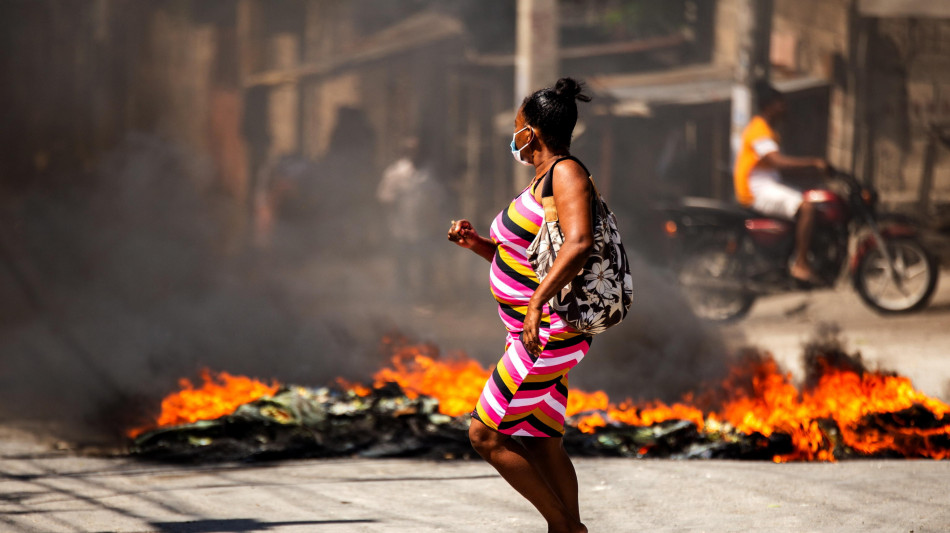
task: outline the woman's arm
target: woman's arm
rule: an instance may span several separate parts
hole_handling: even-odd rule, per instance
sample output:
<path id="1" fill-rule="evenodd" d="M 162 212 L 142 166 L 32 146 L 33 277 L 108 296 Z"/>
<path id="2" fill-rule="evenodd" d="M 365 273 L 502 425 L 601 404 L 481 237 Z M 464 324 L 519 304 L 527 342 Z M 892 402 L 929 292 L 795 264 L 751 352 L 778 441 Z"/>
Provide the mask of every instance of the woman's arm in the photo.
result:
<path id="1" fill-rule="evenodd" d="M 594 242 L 590 205 L 591 186 L 588 175 L 578 163 L 569 160 L 561 163 L 555 167 L 552 178 L 555 204 L 564 241 L 551 268 L 530 299 L 524 325 L 523 339 L 526 349 L 535 354 L 540 354 L 543 348 L 538 337 L 542 309 L 544 304 L 577 276 L 591 254 Z"/>
<path id="2" fill-rule="evenodd" d="M 462 247 L 469 249 L 490 262 L 494 259 L 497 246 L 492 240 L 479 236 L 469 221 L 463 219 L 459 221 L 453 221 L 452 225 L 448 233 L 448 239 Z"/>
<path id="3" fill-rule="evenodd" d="M 469 249 L 490 262 L 493 261 L 497 246 L 492 240 L 479 236 L 477 242 Z"/>

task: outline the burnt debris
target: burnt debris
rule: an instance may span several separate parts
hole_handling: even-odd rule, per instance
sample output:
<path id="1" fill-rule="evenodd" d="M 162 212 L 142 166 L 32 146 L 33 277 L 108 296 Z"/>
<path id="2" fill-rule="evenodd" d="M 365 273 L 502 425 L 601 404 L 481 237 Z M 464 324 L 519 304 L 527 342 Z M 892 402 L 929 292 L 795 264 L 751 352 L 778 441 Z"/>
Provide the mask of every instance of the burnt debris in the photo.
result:
<path id="1" fill-rule="evenodd" d="M 832 330 L 805 347 L 806 376 L 799 387 L 769 354 L 749 349 L 738 358 L 728 377 L 678 404 L 620 402 L 611 404 L 605 394 L 571 391 L 576 405 L 568 408 L 564 445 L 572 455 L 633 458 L 728 459 L 787 461 L 832 461 L 857 458 L 950 458 L 950 405 L 916 390 L 909 379 L 888 371 L 867 368 L 859 353 L 848 353 Z M 466 380 L 482 383 L 488 371 L 466 359 L 439 361 L 437 353 L 410 346 L 393 357 L 393 367 L 378 371 L 372 388 L 338 379 L 338 387 L 265 386 L 262 393 L 235 401 L 227 414 L 214 419 L 168 426 L 194 417 L 165 420 L 158 429 L 132 432 L 131 454 L 143 458 L 168 461 L 202 462 L 320 457 L 418 457 L 436 459 L 474 458 L 468 439 L 469 416 L 464 407 L 474 403 Z M 220 387 L 205 376 L 206 385 L 215 391 Z M 210 403 L 221 404 L 216 392 Z"/>
<path id="2" fill-rule="evenodd" d="M 134 456 L 162 461 L 185 462 L 249 461 L 295 458 L 317 458 L 351 456 L 372 457 L 416 457 L 436 459 L 466 459 L 475 456 L 467 437 L 468 415 L 452 417 L 439 413 L 437 400 L 424 396 L 410 398 L 393 382 L 364 395 L 326 388 L 284 387 L 274 395 L 242 405 L 231 414 L 216 419 L 151 430 L 134 439 L 131 449 Z M 581 432 L 573 423 L 590 412 L 570 417 L 564 444 L 572 455 L 641 458 L 774 460 L 795 451 L 791 436 L 778 432 L 766 436 L 756 432 L 749 434 L 739 432 L 727 424 L 708 419 L 701 429 L 693 421 L 675 420 L 644 426 L 610 423 L 589 433 Z M 914 408 L 899 412 L 868 416 L 867 431 L 885 431 L 909 427 L 944 428 L 950 424 L 950 416 L 937 419 L 926 409 Z M 822 419 L 819 424 L 824 440 L 834 459 L 901 456 L 892 449 L 869 455 L 848 447 L 840 437 L 841 430 L 832 419 Z M 950 440 L 943 435 L 928 444 L 950 450 Z"/>

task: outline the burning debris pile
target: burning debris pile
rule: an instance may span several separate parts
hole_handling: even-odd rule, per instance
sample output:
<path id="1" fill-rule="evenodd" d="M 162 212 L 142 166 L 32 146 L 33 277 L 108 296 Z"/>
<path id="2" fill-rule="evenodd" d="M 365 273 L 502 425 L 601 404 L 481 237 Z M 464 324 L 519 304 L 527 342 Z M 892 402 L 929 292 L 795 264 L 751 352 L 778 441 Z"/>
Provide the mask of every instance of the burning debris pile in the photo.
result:
<path id="1" fill-rule="evenodd" d="M 905 457 L 943 459 L 950 457 L 950 405 L 916 391 L 906 377 L 865 368 L 859 355 L 847 355 L 836 341 L 806 346 L 806 377 L 800 390 L 772 358 L 752 351 L 743 355 L 724 382 L 676 404 L 624 402 L 613 404 L 603 392 L 570 391 L 565 446 L 575 455 L 664 458 L 724 458 L 772 460 L 778 462 L 801 460 L 831 461 L 860 457 Z M 205 376 L 201 389 L 184 380 L 182 390 L 164 399 L 162 414 L 152 427 L 131 430 L 133 454 L 161 460 L 200 461 L 334 456 L 463 458 L 474 455 L 467 438 L 468 414 L 490 372 L 466 357 L 440 359 L 434 346 L 395 345 L 392 366 L 376 373 L 372 388 L 339 380 L 336 388 L 281 387 L 225 374 Z"/>
<path id="2" fill-rule="evenodd" d="M 390 384 L 373 390 L 364 395 L 326 388 L 284 387 L 275 393 L 242 405 L 231 413 L 212 420 L 203 420 L 183 425 L 159 428 L 143 434 L 135 440 L 132 453 L 156 459 L 190 461 L 240 460 L 297 457 L 331 457 L 357 454 L 368 457 L 409 456 L 462 457 L 472 454 L 467 438 L 467 424 L 464 417 L 453 418 L 438 411 L 438 401 L 430 397 L 409 398 L 398 386 Z"/>

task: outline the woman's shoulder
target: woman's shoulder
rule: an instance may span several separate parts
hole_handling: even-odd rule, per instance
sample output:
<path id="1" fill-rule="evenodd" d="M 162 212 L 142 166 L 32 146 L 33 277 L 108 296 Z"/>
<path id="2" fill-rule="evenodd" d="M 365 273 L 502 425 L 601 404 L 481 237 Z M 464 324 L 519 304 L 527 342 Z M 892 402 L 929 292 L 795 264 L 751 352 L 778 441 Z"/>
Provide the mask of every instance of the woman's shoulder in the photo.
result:
<path id="1" fill-rule="evenodd" d="M 561 185 L 576 186 L 586 184 L 590 177 L 590 173 L 586 167 L 580 160 L 572 157 L 560 161 L 554 168 L 552 174 L 552 183 L 560 188 Z"/>
<path id="2" fill-rule="evenodd" d="M 575 189 L 586 188 L 589 181 L 589 174 L 585 166 L 572 156 L 567 156 L 555 162 L 554 166 L 550 169 L 544 178 L 532 189 L 536 199 L 540 202 L 542 197 L 549 197 L 555 194 L 555 186 L 558 190 L 569 189 Z"/>

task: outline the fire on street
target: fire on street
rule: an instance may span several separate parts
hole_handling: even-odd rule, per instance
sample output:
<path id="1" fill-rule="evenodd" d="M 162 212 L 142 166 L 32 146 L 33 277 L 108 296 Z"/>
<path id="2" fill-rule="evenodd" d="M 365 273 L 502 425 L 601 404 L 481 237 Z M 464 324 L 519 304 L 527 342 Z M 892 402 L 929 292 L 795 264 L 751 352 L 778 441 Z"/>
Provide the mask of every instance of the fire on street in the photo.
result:
<path id="1" fill-rule="evenodd" d="M 769 354 L 746 349 L 721 384 L 707 384 L 671 406 L 661 402 L 610 401 L 603 391 L 571 390 L 567 407 L 569 429 L 563 442 L 572 455 L 704 459 L 712 458 L 829 461 L 852 458 L 947 458 L 950 454 L 950 405 L 917 391 L 910 380 L 895 373 L 866 368 L 860 356 L 845 353 L 834 339 L 815 340 L 805 347 L 806 379 L 799 389 Z M 395 350 L 390 366 L 377 371 L 372 387 L 340 381 L 340 389 L 268 385 L 249 377 L 204 373 L 202 387 L 196 388 L 187 380 L 182 380 L 182 390 L 170 394 L 162 401 L 162 412 L 152 424 L 131 430 L 132 452 L 145 458 L 198 462 L 305 457 L 361 456 L 366 457 L 471 457 L 467 436 L 468 414 L 490 372 L 466 357 L 441 359 L 436 346 L 389 342 Z"/>
<path id="2" fill-rule="evenodd" d="M 154 464 L 126 457 L 98 458 L 51 450 L 50 442 L 37 442 L 31 434 L 0 427 L 0 529 L 5 531 L 174 532 L 244 531 L 449 532 L 482 532 L 499 526 L 525 532 L 537 521 L 529 505 L 515 500 L 488 465 L 473 461 L 432 461 L 413 459 L 322 459 L 253 464 L 227 463 L 196 466 Z M 592 531 L 831 531 L 946 531 L 950 526 L 950 513 L 945 504 L 950 464 L 946 461 L 870 460 L 780 464 L 765 462 L 644 460 L 579 458 L 577 462 L 585 520 Z M 950 288 L 944 283 L 928 312 L 905 318 L 882 318 L 841 301 L 841 294 L 830 291 L 763 301 L 745 322 L 730 327 L 731 332 L 773 348 L 778 361 L 795 372 L 794 359 L 815 323 L 834 319 L 842 326 L 846 341 L 864 353 L 866 362 L 879 363 L 910 377 L 922 392 L 940 397 L 950 371 L 945 327 Z M 491 518 L 479 512 L 486 494 L 496 512 Z"/>

